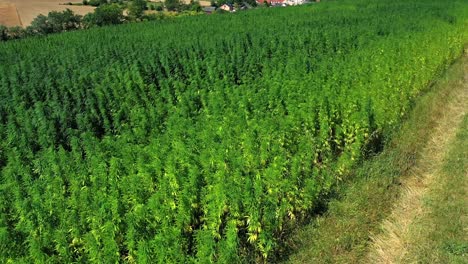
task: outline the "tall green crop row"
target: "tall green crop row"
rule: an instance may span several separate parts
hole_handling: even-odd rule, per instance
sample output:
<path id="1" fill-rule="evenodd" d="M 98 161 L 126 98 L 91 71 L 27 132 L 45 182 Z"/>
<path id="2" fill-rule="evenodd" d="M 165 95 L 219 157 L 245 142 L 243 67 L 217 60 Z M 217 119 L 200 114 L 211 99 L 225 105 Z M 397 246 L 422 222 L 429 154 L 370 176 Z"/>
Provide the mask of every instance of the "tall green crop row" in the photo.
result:
<path id="1" fill-rule="evenodd" d="M 379 149 L 382 139 L 388 137 L 411 107 L 411 103 L 449 63 L 459 56 L 467 39 L 466 31 L 468 12 L 466 1 L 406 0 L 379 1 L 361 0 L 325 3 L 294 8 L 256 10 L 225 16 L 190 17 L 153 23 L 132 24 L 1 43 L 0 51 L 0 262 L 95 263 L 190 263 L 268 261 L 273 257 L 286 228 L 315 208 L 322 197 L 368 153 Z"/>

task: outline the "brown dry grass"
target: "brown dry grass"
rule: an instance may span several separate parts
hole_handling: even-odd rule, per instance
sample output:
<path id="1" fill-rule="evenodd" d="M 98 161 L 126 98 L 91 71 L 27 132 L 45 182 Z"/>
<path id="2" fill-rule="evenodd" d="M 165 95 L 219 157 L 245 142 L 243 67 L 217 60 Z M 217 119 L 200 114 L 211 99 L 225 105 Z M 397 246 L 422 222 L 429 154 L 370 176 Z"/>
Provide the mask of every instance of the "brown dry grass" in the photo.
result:
<path id="1" fill-rule="evenodd" d="M 4 25 L 10 27 L 17 26 L 21 26 L 21 21 L 18 15 L 17 10 L 15 5 L 10 3 L 1 3 L 0 1 L 0 25 Z"/>
<path id="2" fill-rule="evenodd" d="M 63 5 L 63 3 L 67 3 L 71 1 L 65 0 L 0 0 L 0 5 L 5 4 L 15 5 L 19 15 L 20 20 L 23 26 L 27 26 L 40 14 L 46 15 L 52 11 L 62 11 L 66 9 L 70 9 L 77 14 L 84 15 L 94 10 L 94 7 L 86 6 L 77 6 Z M 70 2 L 82 2 L 74 0 Z"/>
<path id="3" fill-rule="evenodd" d="M 411 237 L 410 228 L 417 218 L 424 214 L 425 208 L 423 204 L 423 198 L 428 191 L 435 182 L 434 178 L 443 163 L 443 159 L 449 144 L 455 137 L 457 130 L 463 119 L 463 117 L 468 111 L 468 64 L 466 58 L 463 65 L 465 74 L 465 78 L 458 83 L 463 88 L 461 93 L 454 96 L 452 103 L 447 106 L 443 116 L 435 126 L 434 132 L 430 141 L 422 153 L 421 159 L 411 171 L 410 176 L 401 182 L 404 190 L 399 200 L 395 206 L 389 218 L 382 223 L 382 233 L 372 237 L 373 243 L 368 257 L 370 263 L 402 263 L 411 245 Z"/>

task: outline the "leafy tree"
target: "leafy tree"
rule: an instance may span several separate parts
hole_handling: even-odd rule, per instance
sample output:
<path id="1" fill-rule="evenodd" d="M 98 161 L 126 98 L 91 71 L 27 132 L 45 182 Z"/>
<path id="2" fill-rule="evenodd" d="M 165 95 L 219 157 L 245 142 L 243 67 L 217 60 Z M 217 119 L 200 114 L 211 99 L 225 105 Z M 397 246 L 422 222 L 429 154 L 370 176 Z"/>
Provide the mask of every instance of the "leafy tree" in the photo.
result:
<path id="1" fill-rule="evenodd" d="M 75 14 L 71 9 L 67 9 L 62 12 L 54 11 L 50 12 L 47 16 L 41 15 L 37 16 L 30 25 L 27 29 L 30 33 L 34 34 L 43 35 L 54 33 L 79 29 L 81 26 L 81 16 Z"/>
<path id="2" fill-rule="evenodd" d="M 147 8 L 147 4 L 145 0 L 133 0 L 129 5 L 129 14 L 131 18 L 135 19 L 139 19 L 143 16 L 144 12 Z"/>
<path id="3" fill-rule="evenodd" d="M 122 1 L 120 0 L 83 0 L 83 4 L 85 5 L 89 5 L 97 7 L 103 5 L 110 3 L 117 3 Z"/>
<path id="4" fill-rule="evenodd" d="M 67 9 L 65 11 L 59 12 L 50 12 L 48 16 L 49 19 L 54 28 L 57 32 L 60 31 L 67 31 L 79 29 L 81 27 L 81 23 L 82 17 L 81 15 L 74 14 L 73 10 Z"/>
<path id="5" fill-rule="evenodd" d="M 100 0 L 89 0 L 88 3 L 88 5 L 97 7 L 100 6 L 101 3 Z"/>
<path id="6" fill-rule="evenodd" d="M 257 4 L 256 0 L 246 0 L 242 2 L 253 7 L 256 7 L 257 5 Z"/>
<path id="7" fill-rule="evenodd" d="M 200 1 L 192 0 L 190 2 L 190 10 L 192 11 L 201 12 L 202 10 L 201 6 L 199 2 Z"/>
<path id="8" fill-rule="evenodd" d="M 225 4 L 230 3 L 232 2 L 229 0 L 219 0 L 216 2 L 216 6 L 219 7 L 220 7 Z"/>
<path id="9" fill-rule="evenodd" d="M 180 0 L 165 0 L 164 4 L 167 9 L 167 10 L 172 11 L 176 11 L 180 9 L 181 4 Z"/>
<path id="10" fill-rule="evenodd" d="M 181 3 L 179 10 L 180 11 L 186 11 L 201 12 L 202 10 L 201 5 L 200 7 L 199 1 L 195 0 L 191 0 L 189 4 L 183 4 Z"/>
<path id="11" fill-rule="evenodd" d="M 244 4 L 244 0 L 233 0 L 229 2 L 231 4 L 235 6 L 236 8 L 237 9 Z"/>
<path id="12" fill-rule="evenodd" d="M 155 10 L 158 11 L 163 11 L 164 7 L 163 9 L 163 5 L 157 5 L 156 7 L 155 5 Z"/>
<path id="13" fill-rule="evenodd" d="M 109 4 L 100 6 L 95 9 L 94 13 L 87 14 L 83 19 L 83 23 L 85 28 L 96 26 L 102 26 L 109 25 L 120 24 L 124 22 L 123 8 L 116 4 Z"/>
<path id="14" fill-rule="evenodd" d="M 23 38 L 28 35 L 26 30 L 23 28 L 19 26 L 14 26 L 16 27 L 10 27 L 7 32 L 8 38 L 9 39 L 18 39 Z"/>
<path id="15" fill-rule="evenodd" d="M 31 25 L 27 28 L 28 32 L 29 32 L 35 35 L 43 35 L 53 33 L 53 29 L 51 25 L 49 24 L 48 17 L 44 15 L 40 14 L 32 21 Z"/>
<path id="16" fill-rule="evenodd" d="M 6 26 L 2 25 L 0 25 L 0 41 L 4 41 L 8 40 L 8 28 Z"/>

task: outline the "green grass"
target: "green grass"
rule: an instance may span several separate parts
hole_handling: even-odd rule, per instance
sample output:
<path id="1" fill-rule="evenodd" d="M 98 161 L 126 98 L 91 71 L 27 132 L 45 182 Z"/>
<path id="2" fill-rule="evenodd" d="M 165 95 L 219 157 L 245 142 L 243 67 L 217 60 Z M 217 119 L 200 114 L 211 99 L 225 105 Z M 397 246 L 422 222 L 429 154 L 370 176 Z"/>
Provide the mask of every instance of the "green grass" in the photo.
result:
<path id="1" fill-rule="evenodd" d="M 444 114 L 444 106 L 454 99 L 463 88 L 462 82 L 464 71 L 463 66 L 468 60 L 466 56 L 453 65 L 432 87 L 429 91 L 415 102 L 415 107 L 401 127 L 393 136 L 393 140 L 387 143 L 383 152 L 361 164 L 342 186 L 338 188 L 328 204 L 327 212 L 316 218 L 308 225 L 297 232 L 292 240 L 287 243 L 289 247 L 283 252 L 286 256 L 288 251 L 296 252 L 289 257 L 288 263 L 354 263 L 363 262 L 367 252 L 371 234 L 379 232 L 381 220 L 388 216 L 394 203 L 399 195 L 399 187 L 400 181 L 415 164 L 433 131 L 434 125 L 439 118 Z M 444 230 L 438 230 L 431 233 L 432 239 L 440 241 L 427 247 L 427 253 L 431 252 L 435 246 L 442 252 L 440 256 L 449 256 L 455 259 L 461 254 L 466 254 L 467 243 L 459 243 L 453 241 L 463 241 L 458 238 L 451 240 L 450 238 L 440 239 L 446 232 L 453 231 L 462 237 L 463 233 L 460 229 L 463 225 L 459 222 L 454 221 L 452 225 L 446 225 Z M 463 206 L 462 200 L 453 199 L 453 207 L 443 208 L 444 201 L 437 205 L 437 209 L 434 214 L 441 214 L 441 219 L 435 219 L 437 225 L 444 225 L 454 214 L 458 214 Z M 454 159 L 449 159 L 447 169 L 454 170 L 460 172 L 467 169 L 459 164 L 455 157 L 466 156 L 466 146 L 463 154 L 458 148 L 453 155 Z M 462 185 L 458 195 L 463 197 Z M 447 186 L 447 192 L 453 187 Z M 449 195 L 449 193 L 444 193 L 440 195 Z M 453 180 L 452 184 L 458 185 Z M 466 136 L 466 130 L 462 135 Z M 450 211 L 452 215 L 446 212 Z"/>
<path id="2" fill-rule="evenodd" d="M 445 159 L 444 165 L 434 182 L 434 186 L 424 199 L 426 213 L 415 222 L 412 227 L 411 232 L 412 243 L 405 261 L 409 263 L 468 263 L 468 234 L 465 229 L 468 225 L 468 198 L 467 194 L 468 186 L 468 115 L 465 115 L 464 121 L 460 129 L 456 139 L 451 145 L 449 152 Z"/>

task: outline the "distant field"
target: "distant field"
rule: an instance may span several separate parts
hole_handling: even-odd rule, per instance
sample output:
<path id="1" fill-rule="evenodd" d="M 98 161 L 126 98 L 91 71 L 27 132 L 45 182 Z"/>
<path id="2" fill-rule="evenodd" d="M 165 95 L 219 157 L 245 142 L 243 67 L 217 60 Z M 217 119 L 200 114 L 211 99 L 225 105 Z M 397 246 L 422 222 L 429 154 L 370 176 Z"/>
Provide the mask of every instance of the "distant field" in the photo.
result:
<path id="1" fill-rule="evenodd" d="M 93 11 L 94 7 L 86 6 L 76 6 L 64 5 L 62 4 L 70 1 L 64 0 L 0 0 L 0 23 L 8 26 L 12 26 L 7 23 L 13 23 L 12 16 L 14 17 L 11 6 L 15 7 L 18 11 L 19 17 L 17 20 L 22 22 L 22 26 L 26 26 L 30 25 L 34 18 L 41 14 L 45 14 L 45 15 L 51 11 L 62 11 L 68 8 L 78 14 L 83 15 Z M 8 9 L 2 8 L 2 6 L 10 6 Z M 4 16 L 3 14 L 7 14 L 9 16 Z M 12 25 L 18 25 L 17 23 Z"/>
<path id="2" fill-rule="evenodd" d="M 0 1 L 0 25 L 5 25 L 10 27 L 15 26 L 20 26 L 21 24 L 18 14 L 16 10 L 16 6 L 14 4 L 6 3 L 1 3 Z"/>

